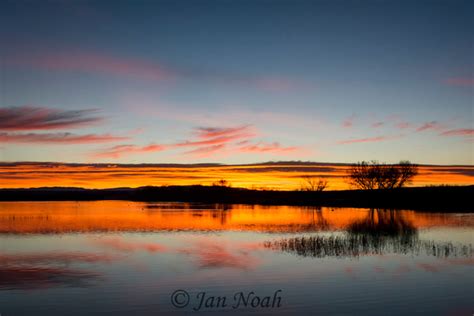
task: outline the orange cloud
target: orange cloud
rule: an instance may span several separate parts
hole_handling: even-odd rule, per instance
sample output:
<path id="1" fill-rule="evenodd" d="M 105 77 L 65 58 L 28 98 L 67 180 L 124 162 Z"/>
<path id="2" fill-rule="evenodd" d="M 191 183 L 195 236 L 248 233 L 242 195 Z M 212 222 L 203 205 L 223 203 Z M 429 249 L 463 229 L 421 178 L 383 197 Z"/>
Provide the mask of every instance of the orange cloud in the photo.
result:
<path id="1" fill-rule="evenodd" d="M 53 144 L 76 144 L 99 143 L 113 142 L 117 141 L 121 141 L 129 139 L 128 137 L 118 136 L 107 134 L 98 135 L 96 134 L 78 135 L 70 133 L 44 133 L 40 134 L 36 133 L 28 133 L 24 134 L 18 133 L 0 133 L 0 143 L 30 143 Z"/>
<path id="2" fill-rule="evenodd" d="M 315 163 L 288 162 L 242 165 L 222 165 L 152 164 L 141 165 L 125 164 L 72 164 L 50 163 L 26 163 L 0 163 L 0 188 L 21 188 L 49 186 L 78 187 L 91 188 L 136 187 L 148 185 L 182 185 L 211 184 L 219 179 L 225 179 L 231 182 L 234 187 L 281 189 L 282 190 L 292 190 L 301 188 L 301 178 L 305 176 L 324 177 L 330 182 L 331 189 L 337 190 L 350 188 L 344 178 L 350 165 Z M 441 184 L 462 185 L 471 185 L 474 180 L 474 166 L 420 166 L 420 173 L 413 181 L 413 186 L 437 185 Z"/>
<path id="3" fill-rule="evenodd" d="M 89 114 L 96 112 L 96 110 L 83 110 L 67 111 L 43 107 L 31 106 L 22 106 L 18 107 L 14 107 L 0 108 L 0 130 L 11 130 L 15 131 L 24 130 L 48 130 L 68 128 L 73 128 L 85 126 L 95 123 L 103 119 L 102 118 L 89 116 Z"/>

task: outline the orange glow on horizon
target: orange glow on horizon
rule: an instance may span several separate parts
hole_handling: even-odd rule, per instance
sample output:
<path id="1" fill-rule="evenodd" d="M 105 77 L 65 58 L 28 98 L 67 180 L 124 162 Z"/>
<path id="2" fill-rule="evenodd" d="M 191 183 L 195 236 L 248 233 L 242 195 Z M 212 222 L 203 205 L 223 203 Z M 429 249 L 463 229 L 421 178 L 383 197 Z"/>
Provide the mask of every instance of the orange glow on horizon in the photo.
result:
<path id="1" fill-rule="evenodd" d="M 350 188 L 345 179 L 348 165 L 326 164 L 290 164 L 232 165 L 201 166 L 195 165 L 172 166 L 134 165 L 74 165 L 50 163 L 42 164 L 16 163 L 14 164 L 0 164 L 0 188 L 66 187 L 100 188 L 129 187 L 175 185 L 209 185 L 220 179 L 226 179 L 232 186 L 256 189 L 266 189 L 289 190 L 299 189 L 302 185 L 304 176 L 311 176 L 325 178 L 328 182 L 328 190 L 341 190 Z M 413 181 L 412 186 L 441 185 L 465 185 L 474 184 L 474 166 L 419 166 L 419 174 Z"/>

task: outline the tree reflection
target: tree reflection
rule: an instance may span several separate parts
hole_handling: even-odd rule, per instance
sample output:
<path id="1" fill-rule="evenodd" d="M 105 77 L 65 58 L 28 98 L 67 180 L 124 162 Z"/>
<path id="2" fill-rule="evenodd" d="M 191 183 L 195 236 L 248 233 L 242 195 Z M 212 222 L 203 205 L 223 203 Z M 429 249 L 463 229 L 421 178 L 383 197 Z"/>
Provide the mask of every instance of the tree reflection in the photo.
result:
<path id="1" fill-rule="evenodd" d="M 416 227 L 403 217 L 403 213 L 393 210 L 378 210 L 371 209 L 366 218 L 354 222 L 348 225 L 347 230 L 339 234 L 294 237 L 265 243 L 266 248 L 292 253 L 299 256 L 320 258 L 327 257 L 356 257 L 366 255 L 380 255 L 392 253 L 397 254 L 424 255 L 440 257 L 472 257 L 472 245 L 455 244 L 450 242 L 440 242 L 420 240 Z"/>

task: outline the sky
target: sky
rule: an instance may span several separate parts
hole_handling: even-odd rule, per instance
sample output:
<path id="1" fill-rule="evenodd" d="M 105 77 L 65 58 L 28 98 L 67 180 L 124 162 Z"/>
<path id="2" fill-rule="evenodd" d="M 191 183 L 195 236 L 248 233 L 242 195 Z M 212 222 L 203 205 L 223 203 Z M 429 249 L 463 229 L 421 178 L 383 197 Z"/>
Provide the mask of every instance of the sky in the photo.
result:
<path id="1" fill-rule="evenodd" d="M 420 164 L 473 165 L 474 29 L 474 3 L 470 1 L 219 1 L 78 1 L 70 0 L 44 1 L 0 0 L 0 162 L 37 161 L 77 163 L 207 163 L 242 164 L 269 161 L 312 161 L 349 163 L 364 160 L 376 160 L 389 163 L 407 160 Z"/>

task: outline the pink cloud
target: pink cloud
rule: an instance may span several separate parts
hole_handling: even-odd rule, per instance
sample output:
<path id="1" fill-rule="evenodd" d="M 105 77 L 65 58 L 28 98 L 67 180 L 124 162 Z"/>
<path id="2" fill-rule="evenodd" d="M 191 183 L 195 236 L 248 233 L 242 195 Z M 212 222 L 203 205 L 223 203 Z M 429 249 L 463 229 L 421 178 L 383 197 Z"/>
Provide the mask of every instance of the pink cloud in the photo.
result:
<path id="1" fill-rule="evenodd" d="M 252 130 L 254 128 L 248 124 L 244 126 L 234 127 L 228 127 L 224 128 L 220 127 L 200 127 L 195 129 L 195 133 L 198 138 L 197 140 L 190 140 L 182 142 L 176 143 L 172 146 L 181 147 L 187 147 L 216 145 L 228 143 L 235 141 L 248 139 L 256 136 L 256 132 Z"/>
<path id="2" fill-rule="evenodd" d="M 248 125 L 243 125 L 245 126 L 229 127 L 201 127 L 195 128 L 195 131 L 198 137 L 203 138 L 210 138 L 238 134 L 245 133 L 249 133 L 252 126 Z"/>
<path id="3" fill-rule="evenodd" d="M 51 130 L 67 128 L 74 128 L 86 126 L 96 123 L 102 120 L 102 118 L 92 116 L 88 116 L 97 110 L 63 110 L 34 106 L 21 106 L 19 107 L 14 107 L 0 108 L 0 130 L 10 130 L 14 131 L 27 130 Z"/>
<path id="4" fill-rule="evenodd" d="M 349 128 L 353 127 L 353 123 L 355 118 L 355 115 L 351 115 L 351 116 L 347 118 L 342 122 L 342 126 L 345 128 Z"/>
<path id="5" fill-rule="evenodd" d="M 193 155 L 194 155 L 198 156 L 202 158 L 207 157 L 220 153 L 225 149 L 226 145 L 224 144 L 219 144 L 215 145 L 209 146 L 199 148 L 185 152 L 184 154 Z"/>
<path id="6" fill-rule="evenodd" d="M 19 56 L 4 58 L 7 64 L 17 66 L 26 66 L 53 71 L 70 71 L 117 76 L 123 76 L 137 78 L 145 80 L 172 80 L 176 78 L 188 78 L 200 80 L 207 80 L 231 85 L 248 86 L 255 87 L 261 90 L 267 91 L 280 92 L 292 90 L 296 87 L 301 87 L 306 84 L 294 81 L 284 77 L 265 76 L 259 77 L 237 75 L 230 73 L 217 73 L 210 71 L 197 71 L 193 69 L 171 69 L 159 63 L 133 58 L 116 56 L 102 53 L 82 51 L 73 51 L 71 52 L 31 54 L 26 54 Z"/>
<path id="7" fill-rule="evenodd" d="M 204 140 L 196 140 L 186 141 L 174 144 L 173 146 L 179 147 L 183 147 L 207 145 L 214 145 L 227 143 L 244 138 L 250 137 L 254 135 L 250 134 L 235 134 L 237 135 L 233 135 L 217 137 Z"/>
<path id="8" fill-rule="evenodd" d="M 400 129 L 404 129 L 411 128 L 412 126 L 412 124 L 408 122 L 398 122 L 395 126 Z"/>
<path id="9" fill-rule="evenodd" d="M 425 123 L 416 129 L 416 132 L 419 132 L 427 130 L 438 130 L 442 129 L 442 125 L 438 122 L 436 121 L 433 121 Z"/>
<path id="10" fill-rule="evenodd" d="M 235 127 L 203 127 L 195 128 L 193 132 L 194 136 L 191 140 L 168 144 L 159 145 L 153 144 L 142 147 L 134 145 L 120 145 L 105 149 L 98 152 L 92 153 L 92 157 L 99 158 L 119 158 L 128 154 L 154 152 L 180 148 L 190 148 L 182 154 L 196 156 L 200 158 L 221 155 L 256 152 L 259 153 L 274 153 L 281 154 L 300 151 L 301 148 L 293 146 L 283 146 L 276 142 L 271 143 L 261 142 L 255 142 L 254 138 L 257 134 L 252 125 L 244 125 Z"/>
<path id="11" fill-rule="evenodd" d="M 250 124 L 236 127 L 200 127 L 195 129 L 195 133 L 198 139 L 174 144 L 170 146 L 183 147 L 198 147 L 185 153 L 203 157 L 207 157 L 218 154 L 226 154 L 249 153 L 253 152 L 262 153 L 285 153 L 298 151 L 300 148 L 293 146 L 282 146 L 277 142 L 270 143 L 262 142 L 255 142 L 254 137 L 258 134 Z"/>
<path id="12" fill-rule="evenodd" d="M 174 74 L 158 64 L 151 62 L 147 62 L 130 58 L 122 58 L 101 54 L 85 52 L 71 52 L 73 53 L 52 54 L 48 54 L 29 56 L 16 57 L 6 59 L 7 63 L 17 65 L 24 65 L 36 67 L 48 70 L 63 71 L 76 71 L 90 73 L 100 73 L 117 76 L 130 76 L 147 80 L 161 80 L 173 78 Z"/>
<path id="13" fill-rule="evenodd" d="M 239 147 L 238 150 L 242 152 L 284 152 L 295 151 L 299 148 L 294 146 L 286 147 L 281 146 L 278 142 L 268 143 L 259 142 L 259 143 L 251 145 L 247 145 L 242 147 Z"/>
<path id="14" fill-rule="evenodd" d="M 116 136 L 108 134 L 97 135 L 97 134 L 78 135 L 70 133 L 44 133 L 40 134 L 36 133 L 28 133 L 24 134 L 16 133 L 0 133 L 0 143 L 31 143 L 54 144 L 76 144 L 99 143 L 113 142 L 117 141 L 121 141 L 129 139 L 128 137 Z"/>
<path id="15" fill-rule="evenodd" d="M 451 130 L 445 131 L 440 134 L 442 136 L 474 136 L 474 129 L 455 129 Z"/>
<path id="16" fill-rule="evenodd" d="M 94 154 L 93 153 L 93 157 L 98 158 L 119 158 L 125 155 L 140 153 L 145 153 L 162 151 L 167 148 L 163 145 L 151 144 L 149 145 L 140 147 L 135 145 L 118 145 L 101 151 Z"/>
<path id="17" fill-rule="evenodd" d="M 393 137 L 382 136 L 378 136 L 376 137 L 370 137 L 366 138 L 354 139 L 339 141 L 338 144 L 346 144 L 361 143 L 376 142 L 385 141 L 390 139 Z"/>
<path id="18" fill-rule="evenodd" d="M 384 124 L 384 122 L 376 122 L 371 125 L 373 128 L 378 128 L 383 126 Z"/>
<path id="19" fill-rule="evenodd" d="M 443 82 L 449 85 L 459 86 L 472 87 L 474 86 L 474 78 L 470 78 L 455 77 L 451 78 L 448 78 Z"/>

